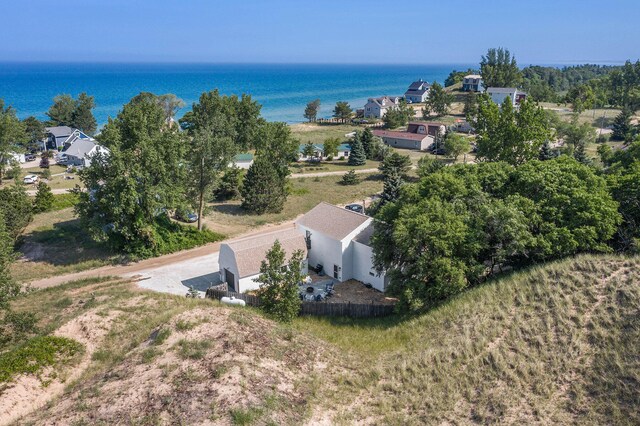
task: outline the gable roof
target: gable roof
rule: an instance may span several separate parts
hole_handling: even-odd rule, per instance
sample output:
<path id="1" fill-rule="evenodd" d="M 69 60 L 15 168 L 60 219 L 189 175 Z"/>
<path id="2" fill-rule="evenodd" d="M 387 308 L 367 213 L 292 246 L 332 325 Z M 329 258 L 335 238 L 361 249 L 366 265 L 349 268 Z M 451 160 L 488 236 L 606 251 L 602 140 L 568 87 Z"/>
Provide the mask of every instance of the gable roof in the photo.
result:
<path id="1" fill-rule="evenodd" d="M 519 89 L 515 88 L 510 88 L 494 87 L 490 87 L 486 89 L 488 93 L 517 93 Z"/>
<path id="2" fill-rule="evenodd" d="M 412 83 L 411 84 L 405 93 L 405 95 L 409 94 L 410 95 L 422 95 L 426 93 L 430 88 L 430 84 L 421 79 Z"/>
<path id="3" fill-rule="evenodd" d="M 321 202 L 295 222 L 313 231 L 319 232 L 336 240 L 342 240 L 359 227 L 371 219 L 369 216 L 351 211 L 325 202 Z"/>
<path id="4" fill-rule="evenodd" d="M 379 107 L 383 108 L 387 108 L 398 105 L 399 97 L 395 97 L 383 96 L 382 97 L 374 98 L 369 98 L 367 103 L 374 103 L 378 105 Z"/>
<path id="5" fill-rule="evenodd" d="M 76 138 L 67 149 L 63 151 L 68 156 L 73 156 L 79 158 L 83 158 L 95 148 L 97 144 L 93 140 L 88 139 Z"/>
<path id="6" fill-rule="evenodd" d="M 50 133 L 51 134 L 55 137 L 57 138 L 70 135 L 76 130 L 68 126 L 54 126 L 52 127 L 46 127 L 45 129 L 46 133 Z"/>
<path id="7" fill-rule="evenodd" d="M 276 240 L 278 240 L 286 254 L 288 260 L 296 250 L 303 250 L 306 255 L 306 243 L 304 237 L 299 231 L 293 228 L 277 231 L 253 237 L 248 237 L 229 242 L 225 244 L 231 249 L 235 256 L 238 269 L 239 278 L 255 275 L 259 273 L 262 260 L 264 260 L 269 249 L 271 249 Z"/>
<path id="8" fill-rule="evenodd" d="M 234 162 L 248 162 L 253 161 L 254 157 L 252 153 L 240 153 L 242 154 L 237 154 L 234 158 Z"/>
<path id="9" fill-rule="evenodd" d="M 481 75 L 475 74 L 470 74 L 465 76 L 464 75 L 464 79 L 480 79 L 482 78 Z"/>

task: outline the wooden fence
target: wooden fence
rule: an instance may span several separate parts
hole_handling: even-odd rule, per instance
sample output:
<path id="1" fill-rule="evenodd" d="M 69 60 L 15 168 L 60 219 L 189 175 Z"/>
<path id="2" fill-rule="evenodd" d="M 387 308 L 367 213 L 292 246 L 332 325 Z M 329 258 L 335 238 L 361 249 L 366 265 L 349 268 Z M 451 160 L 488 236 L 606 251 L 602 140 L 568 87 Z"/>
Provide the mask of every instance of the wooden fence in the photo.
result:
<path id="1" fill-rule="evenodd" d="M 301 305 L 300 315 L 323 316 L 362 318 L 380 317 L 392 315 L 394 312 L 394 305 L 369 303 L 361 304 L 348 302 L 344 303 L 317 302 L 305 301 Z M 234 297 L 245 301 L 248 306 L 259 307 L 261 302 L 259 297 L 252 295 L 213 289 L 208 289 L 205 297 L 219 300 L 223 297 Z"/>

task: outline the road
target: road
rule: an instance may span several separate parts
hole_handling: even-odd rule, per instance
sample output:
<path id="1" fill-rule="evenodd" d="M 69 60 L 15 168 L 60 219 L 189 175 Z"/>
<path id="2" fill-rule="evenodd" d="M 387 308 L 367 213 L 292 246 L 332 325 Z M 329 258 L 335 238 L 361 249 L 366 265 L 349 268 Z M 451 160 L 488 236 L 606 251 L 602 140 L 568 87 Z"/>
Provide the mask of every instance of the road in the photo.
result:
<path id="1" fill-rule="evenodd" d="M 348 170 L 343 171 L 332 171 L 328 172 L 306 173 L 295 173 L 290 175 L 290 178 L 295 178 L 318 177 L 336 175 L 344 175 Z M 376 167 L 371 169 L 356 169 L 355 172 L 357 174 L 374 173 L 379 171 Z"/>
<path id="2" fill-rule="evenodd" d="M 199 290 L 206 289 L 210 283 L 217 281 L 218 263 L 218 254 L 221 244 L 229 240 L 225 240 L 192 249 L 127 264 L 111 265 L 79 272 L 46 278 L 31 282 L 27 286 L 38 289 L 56 286 L 68 282 L 93 277 L 118 276 L 136 279 L 141 287 L 173 294 L 185 295 L 190 285 Z M 297 218 L 277 225 L 268 225 L 233 238 L 234 239 L 267 233 L 292 227 Z"/>

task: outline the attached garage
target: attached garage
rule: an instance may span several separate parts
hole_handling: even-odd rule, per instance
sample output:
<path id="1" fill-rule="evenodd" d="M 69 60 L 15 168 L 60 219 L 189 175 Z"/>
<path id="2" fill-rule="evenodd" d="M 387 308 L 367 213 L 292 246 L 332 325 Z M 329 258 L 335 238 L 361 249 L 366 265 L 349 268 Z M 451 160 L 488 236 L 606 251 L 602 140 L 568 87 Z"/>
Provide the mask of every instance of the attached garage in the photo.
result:
<path id="1" fill-rule="evenodd" d="M 227 284 L 230 291 L 243 292 L 258 289 L 260 284 L 257 280 L 259 274 L 261 263 L 266 257 L 268 250 L 272 248 L 275 241 L 279 241 L 286 253 L 288 259 L 297 250 L 302 250 L 306 260 L 307 252 L 306 243 L 303 235 L 293 227 L 285 230 L 272 232 L 255 237 L 240 239 L 221 245 L 219 257 L 219 263 L 221 278 Z M 307 266 L 306 261 L 303 266 L 303 273 L 307 273 Z"/>

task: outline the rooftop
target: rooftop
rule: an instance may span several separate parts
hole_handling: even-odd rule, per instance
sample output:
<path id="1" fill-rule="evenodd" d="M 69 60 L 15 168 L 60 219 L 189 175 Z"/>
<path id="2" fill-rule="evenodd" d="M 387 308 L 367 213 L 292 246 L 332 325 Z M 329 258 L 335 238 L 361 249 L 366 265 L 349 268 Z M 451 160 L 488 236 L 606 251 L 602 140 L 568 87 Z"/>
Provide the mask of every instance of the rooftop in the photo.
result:
<path id="1" fill-rule="evenodd" d="M 275 231 L 257 236 L 247 237 L 231 241 L 225 244 L 234 252 L 238 268 L 239 278 L 255 275 L 259 273 L 262 260 L 266 259 L 266 254 L 272 247 L 276 240 L 279 241 L 288 258 L 297 250 L 303 250 L 306 254 L 306 243 L 303 236 L 299 231 L 292 227 L 284 230 Z"/>
<path id="2" fill-rule="evenodd" d="M 332 238 L 338 240 L 342 240 L 367 221 L 371 219 L 369 216 L 351 211 L 325 202 L 321 202 L 295 222 L 311 230 L 319 232 Z"/>
<path id="3" fill-rule="evenodd" d="M 481 75 L 475 74 L 470 74 L 465 76 L 464 75 L 464 79 L 478 79 L 482 78 Z"/>
<path id="4" fill-rule="evenodd" d="M 68 126 L 54 126 L 52 127 L 47 127 L 46 126 L 45 131 L 54 135 L 54 137 L 59 137 L 72 135 L 71 134 L 76 130 Z"/>
<path id="5" fill-rule="evenodd" d="M 69 156 L 73 156 L 79 158 L 84 158 L 97 144 L 93 140 L 87 139 L 83 139 L 79 138 L 74 140 L 72 144 L 63 152 Z"/>
<path id="6" fill-rule="evenodd" d="M 428 136 L 425 134 L 420 134 L 404 131 L 375 130 L 373 130 L 373 135 L 381 137 L 392 137 L 398 139 L 402 139 L 416 141 L 421 141 Z"/>

